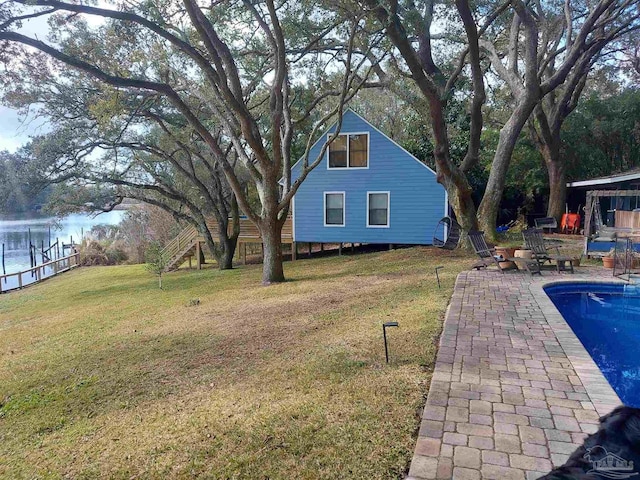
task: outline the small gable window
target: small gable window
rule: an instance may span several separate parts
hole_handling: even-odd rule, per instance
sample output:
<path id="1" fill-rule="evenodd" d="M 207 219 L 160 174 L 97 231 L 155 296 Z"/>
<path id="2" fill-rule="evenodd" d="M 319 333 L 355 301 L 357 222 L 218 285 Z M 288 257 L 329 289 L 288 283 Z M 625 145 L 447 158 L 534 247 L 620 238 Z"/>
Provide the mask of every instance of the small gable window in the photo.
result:
<path id="1" fill-rule="evenodd" d="M 367 227 L 373 227 L 380 228 L 389 227 L 389 216 L 390 196 L 389 192 L 367 192 L 367 208 L 368 212 L 367 219 Z"/>
<path id="2" fill-rule="evenodd" d="M 344 226 L 345 224 L 344 206 L 345 192 L 325 192 L 325 199 L 324 203 L 325 207 L 325 226 Z"/>
<path id="3" fill-rule="evenodd" d="M 369 140 L 369 133 L 350 133 L 348 134 L 339 134 L 337 138 L 329 145 L 328 152 L 328 169 L 337 168 L 368 168 Z"/>

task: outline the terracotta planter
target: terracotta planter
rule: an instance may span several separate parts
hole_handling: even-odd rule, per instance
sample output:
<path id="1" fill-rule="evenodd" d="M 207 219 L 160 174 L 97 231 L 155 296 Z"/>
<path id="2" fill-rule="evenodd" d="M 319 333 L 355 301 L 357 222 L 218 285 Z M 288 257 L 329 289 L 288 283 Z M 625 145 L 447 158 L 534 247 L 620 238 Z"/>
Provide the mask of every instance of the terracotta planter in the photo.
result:
<path id="1" fill-rule="evenodd" d="M 603 266 L 606 268 L 613 268 L 614 266 L 614 257 L 610 257 L 606 256 L 604 257 L 602 257 L 603 262 Z"/>
<path id="2" fill-rule="evenodd" d="M 532 259 L 533 256 L 531 250 L 525 249 L 516 249 L 513 256 L 516 258 L 531 259 Z M 516 260 L 515 262 L 518 268 L 518 269 L 522 270 L 526 269 L 526 262 Z"/>
<path id="3" fill-rule="evenodd" d="M 509 247 L 502 247 L 496 246 L 495 248 L 496 254 L 506 258 L 507 257 L 513 257 L 516 249 Z M 510 261 L 503 262 L 499 262 L 500 268 L 505 269 L 514 268 L 515 266 L 514 262 Z"/>

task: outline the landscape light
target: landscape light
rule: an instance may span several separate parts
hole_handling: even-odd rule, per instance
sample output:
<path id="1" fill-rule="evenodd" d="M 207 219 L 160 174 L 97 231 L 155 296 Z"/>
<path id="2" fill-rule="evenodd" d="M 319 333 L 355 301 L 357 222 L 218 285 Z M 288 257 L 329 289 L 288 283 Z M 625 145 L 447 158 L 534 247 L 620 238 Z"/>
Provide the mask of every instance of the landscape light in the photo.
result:
<path id="1" fill-rule="evenodd" d="M 385 352 L 386 363 L 389 363 L 388 348 L 387 343 L 386 328 L 389 327 L 399 327 L 398 322 L 386 322 L 384 323 L 383 324 L 383 336 L 384 340 Z"/>
<path id="2" fill-rule="evenodd" d="M 441 288 L 441 286 L 439 278 L 439 269 L 441 269 L 445 267 L 443 266 L 438 266 L 435 268 L 435 272 L 437 280 L 438 288 Z"/>

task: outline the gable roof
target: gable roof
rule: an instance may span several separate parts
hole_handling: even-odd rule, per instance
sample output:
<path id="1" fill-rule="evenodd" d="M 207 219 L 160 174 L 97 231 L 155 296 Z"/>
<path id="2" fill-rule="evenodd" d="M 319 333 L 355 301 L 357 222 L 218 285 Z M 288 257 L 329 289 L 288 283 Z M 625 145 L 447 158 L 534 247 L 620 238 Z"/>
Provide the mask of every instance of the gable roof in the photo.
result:
<path id="1" fill-rule="evenodd" d="M 611 184 L 640 179 L 640 168 L 636 168 L 628 171 L 609 175 L 610 176 L 598 177 L 592 179 L 570 182 L 565 185 L 568 187 L 582 187 Z"/>
<path id="2" fill-rule="evenodd" d="M 415 161 L 425 168 L 429 170 L 432 174 L 436 175 L 435 171 L 404 148 L 383 132 L 373 125 L 350 107 L 343 112 L 343 119 L 349 113 L 354 115 L 397 147 Z M 336 121 L 325 130 L 313 144 L 309 150 L 310 151 L 324 138 L 327 133 L 336 127 L 338 121 Z M 305 157 L 301 157 L 291 168 L 292 171 L 303 159 Z M 350 133 L 345 131 L 346 132 L 341 131 L 340 133 Z"/>

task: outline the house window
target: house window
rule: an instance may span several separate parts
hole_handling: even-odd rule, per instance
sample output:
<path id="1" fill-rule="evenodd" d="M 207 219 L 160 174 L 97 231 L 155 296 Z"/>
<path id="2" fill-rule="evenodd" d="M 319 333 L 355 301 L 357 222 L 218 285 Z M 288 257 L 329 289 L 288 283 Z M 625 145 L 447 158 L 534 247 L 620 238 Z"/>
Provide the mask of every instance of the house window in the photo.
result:
<path id="1" fill-rule="evenodd" d="M 390 196 L 389 192 L 367 192 L 367 207 L 368 211 L 367 220 L 367 227 L 389 227 L 389 216 Z"/>
<path id="2" fill-rule="evenodd" d="M 339 135 L 329 146 L 329 168 L 346 168 L 348 165 L 347 158 L 348 160 L 348 144 L 346 135 Z"/>
<path id="3" fill-rule="evenodd" d="M 341 134 L 329 145 L 328 152 L 328 168 L 368 168 L 369 138 L 368 133 L 352 133 L 348 134 Z"/>
<path id="4" fill-rule="evenodd" d="M 325 192 L 325 226 L 344 226 L 345 222 L 344 207 L 344 200 L 345 196 L 344 192 Z"/>

